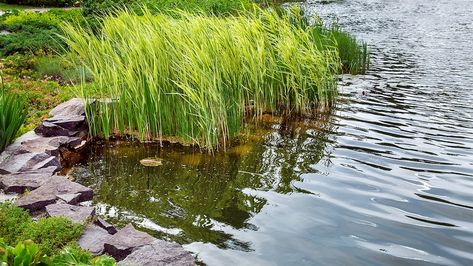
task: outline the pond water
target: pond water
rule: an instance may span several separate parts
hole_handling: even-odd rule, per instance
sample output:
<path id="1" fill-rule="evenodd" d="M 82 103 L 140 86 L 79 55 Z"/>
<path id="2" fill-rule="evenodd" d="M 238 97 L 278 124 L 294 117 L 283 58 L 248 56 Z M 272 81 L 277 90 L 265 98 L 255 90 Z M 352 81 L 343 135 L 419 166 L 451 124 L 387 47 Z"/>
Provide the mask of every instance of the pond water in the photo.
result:
<path id="1" fill-rule="evenodd" d="M 366 76 L 346 76 L 341 80 L 338 104 L 332 112 L 311 121 L 296 121 L 279 125 L 269 117 L 257 127 L 249 127 L 243 142 L 226 153 L 218 153 L 212 156 L 191 151 L 187 148 L 127 144 L 94 146 L 89 160 L 70 172 L 79 182 L 92 186 L 97 193 L 95 200 L 99 213 L 120 224 L 131 222 L 158 237 L 177 241 L 196 254 L 201 261 L 209 265 L 353 265 L 361 264 L 473 265 L 473 54 L 470 49 L 473 44 L 473 6 L 470 0 L 348 0 L 329 3 L 308 3 L 303 6 L 310 13 L 318 13 L 325 19 L 337 18 L 342 26 L 369 43 L 372 53 L 372 68 Z M 143 167 L 139 161 L 149 157 L 160 158 L 162 165 L 155 167 Z"/>

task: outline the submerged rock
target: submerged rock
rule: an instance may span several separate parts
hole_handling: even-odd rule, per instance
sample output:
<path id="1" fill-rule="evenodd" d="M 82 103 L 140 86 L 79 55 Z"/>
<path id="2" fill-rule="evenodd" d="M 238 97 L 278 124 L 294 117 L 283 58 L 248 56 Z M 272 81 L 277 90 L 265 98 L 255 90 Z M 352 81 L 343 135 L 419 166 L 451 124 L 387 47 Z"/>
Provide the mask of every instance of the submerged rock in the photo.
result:
<path id="1" fill-rule="evenodd" d="M 104 251 L 109 254 L 113 257 L 118 261 L 122 260 L 125 258 L 135 250 L 140 247 L 150 244 L 156 240 L 155 238 L 146 233 L 136 230 L 130 223 L 126 227 L 120 230 L 109 238 L 104 245 Z"/>
<path id="2" fill-rule="evenodd" d="M 162 266 L 166 265 L 171 266 L 191 266 L 196 264 L 194 258 L 190 252 L 186 251 L 183 247 L 176 243 L 169 242 L 161 240 L 155 240 L 154 242 L 148 245 L 139 248 L 123 260 L 119 265 L 126 266 L 149 265 Z"/>
<path id="3" fill-rule="evenodd" d="M 76 223 L 84 223 L 94 215 L 95 215 L 95 208 L 93 207 L 77 206 L 64 203 L 56 203 L 58 204 L 53 204 L 46 206 L 46 212 L 48 216 L 55 217 L 62 216 L 60 217 L 65 217 Z"/>
<path id="4" fill-rule="evenodd" d="M 31 211 L 35 211 L 40 210 L 47 206 L 56 202 L 60 195 L 74 194 L 79 194 L 77 202 L 87 201 L 93 199 L 93 193 L 92 189 L 71 181 L 65 177 L 59 176 L 53 176 L 41 186 L 35 190 L 21 197 L 16 203 L 20 207 L 28 209 Z"/>
<path id="5" fill-rule="evenodd" d="M 144 166 L 150 167 L 154 167 L 161 166 L 162 164 L 162 159 L 158 158 L 148 158 L 140 160 L 140 163 Z"/>
<path id="6" fill-rule="evenodd" d="M 81 248 L 90 252 L 94 255 L 99 255 L 103 253 L 104 249 L 104 244 L 110 235 L 107 231 L 95 225 L 88 225 L 85 230 L 83 234 L 79 239 L 77 243 Z"/>

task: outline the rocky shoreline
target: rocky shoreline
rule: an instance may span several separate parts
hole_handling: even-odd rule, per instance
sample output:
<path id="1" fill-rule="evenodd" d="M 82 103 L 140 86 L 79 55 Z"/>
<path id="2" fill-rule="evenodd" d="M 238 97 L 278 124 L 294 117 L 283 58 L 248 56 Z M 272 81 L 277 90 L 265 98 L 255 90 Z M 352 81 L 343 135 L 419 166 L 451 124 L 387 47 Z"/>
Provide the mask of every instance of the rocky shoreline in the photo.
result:
<path id="1" fill-rule="evenodd" d="M 185 250 L 178 244 L 157 239 L 146 233 L 137 230 L 130 224 L 119 230 L 95 215 L 95 208 L 82 203 L 93 200 L 93 190 L 58 174 L 63 167 L 72 165 L 80 160 L 88 143 L 88 129 L 84 109 L 84 103 L 82 99 L 75 98 L 56 107 L 50 113 L 51 117 L 43 121 L 36 129 L 25 134 L 19 138 L 0 155 L 0 201 L 13 199 L 16 205 L 29 210 L 32 215 L 64 216 L 78 223 L 86 224 L 84 232 L 78 241 L 78 245 L 96 255 L 107 254 L 115 258 L 122 265 L 195 265 L 194 257 L 191 253 Z"/>

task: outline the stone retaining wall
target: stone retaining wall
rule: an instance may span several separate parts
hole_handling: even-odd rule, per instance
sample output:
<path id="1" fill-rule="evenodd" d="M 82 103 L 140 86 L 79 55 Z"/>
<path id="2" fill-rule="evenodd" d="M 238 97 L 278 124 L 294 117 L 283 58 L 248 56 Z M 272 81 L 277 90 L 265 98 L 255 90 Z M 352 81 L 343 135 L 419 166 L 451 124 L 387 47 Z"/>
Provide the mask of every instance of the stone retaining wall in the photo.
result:
<path id="1" fill-rule="evenodd" d="M 137 230 L 130 224 L 118 231 L 114 227 L 95 215 L 95 208 L 80 204 L 93 199 L 93 191 L 89 188 L 74 182 L 63 176 L 57 175 L 63 166 L 75 164 L 84 153 L 88 138 L 88 129 L 85 114 L 83 100 L 76 98 L 62 104 L 53 109 L 50 113 L 51 117 L 43 121 L 36 129 L 25 134 L 19 138 L 0 155 L 0 201 L 15 198 L 15 204 L 30 211 L 30 213 L 39 213 L 48 216 L 63 216 L 79 223 L 87 223 L 84 233 L 78 241 L 79 246 L 98 256 L 105 253 L 112 256 L 123 265 L 194 265 L 194 257 L 177 244 L 156 239 L 148 234 Z"/>

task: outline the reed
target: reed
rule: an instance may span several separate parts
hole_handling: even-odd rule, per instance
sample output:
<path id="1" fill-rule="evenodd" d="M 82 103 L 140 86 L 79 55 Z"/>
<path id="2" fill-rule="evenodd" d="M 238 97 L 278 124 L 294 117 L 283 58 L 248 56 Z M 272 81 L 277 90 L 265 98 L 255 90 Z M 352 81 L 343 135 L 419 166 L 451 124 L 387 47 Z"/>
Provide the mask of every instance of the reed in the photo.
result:
<path id="1" fill-rule="evenodd" d="M 167 136 L 175 136 L 186 142 L 196 143 L 209 150 L 227 147 L 230 140 L 239 135 L 245 117 L 259 115 L 265 112 L 282 113 L 286 115 L 301 115 L 312 113 L 316 106 L 326 107 L 331 105 L 336 94 L 336 75 L 340 70 L 340 60 L 335 41 L 322 34 L 315 36 L 310 27 L 303 27 L 292 22 L 291 12 L 281 14 L 272 10 L 262 10 L 256 7 L 237 16 L 219 17 L 200 13 L 180 11 L 163 14 L 153 15 L 145 9 L 140 17 L 126 10 L 103 19 L 101 33 L 97 36 L 85 27 L 69 23 L 64 25 L 64 39 L 78 59 L 93 74 L 95 81 L 92 91 L 83 91 L 83 96 L 90 101 L 97 95 L 112 99 L 109 103 L 96 102 L 86 107 L 92 135 L 107 137 L 114 133 L 131 135 L 142 140 L 161 140 Z"/>

